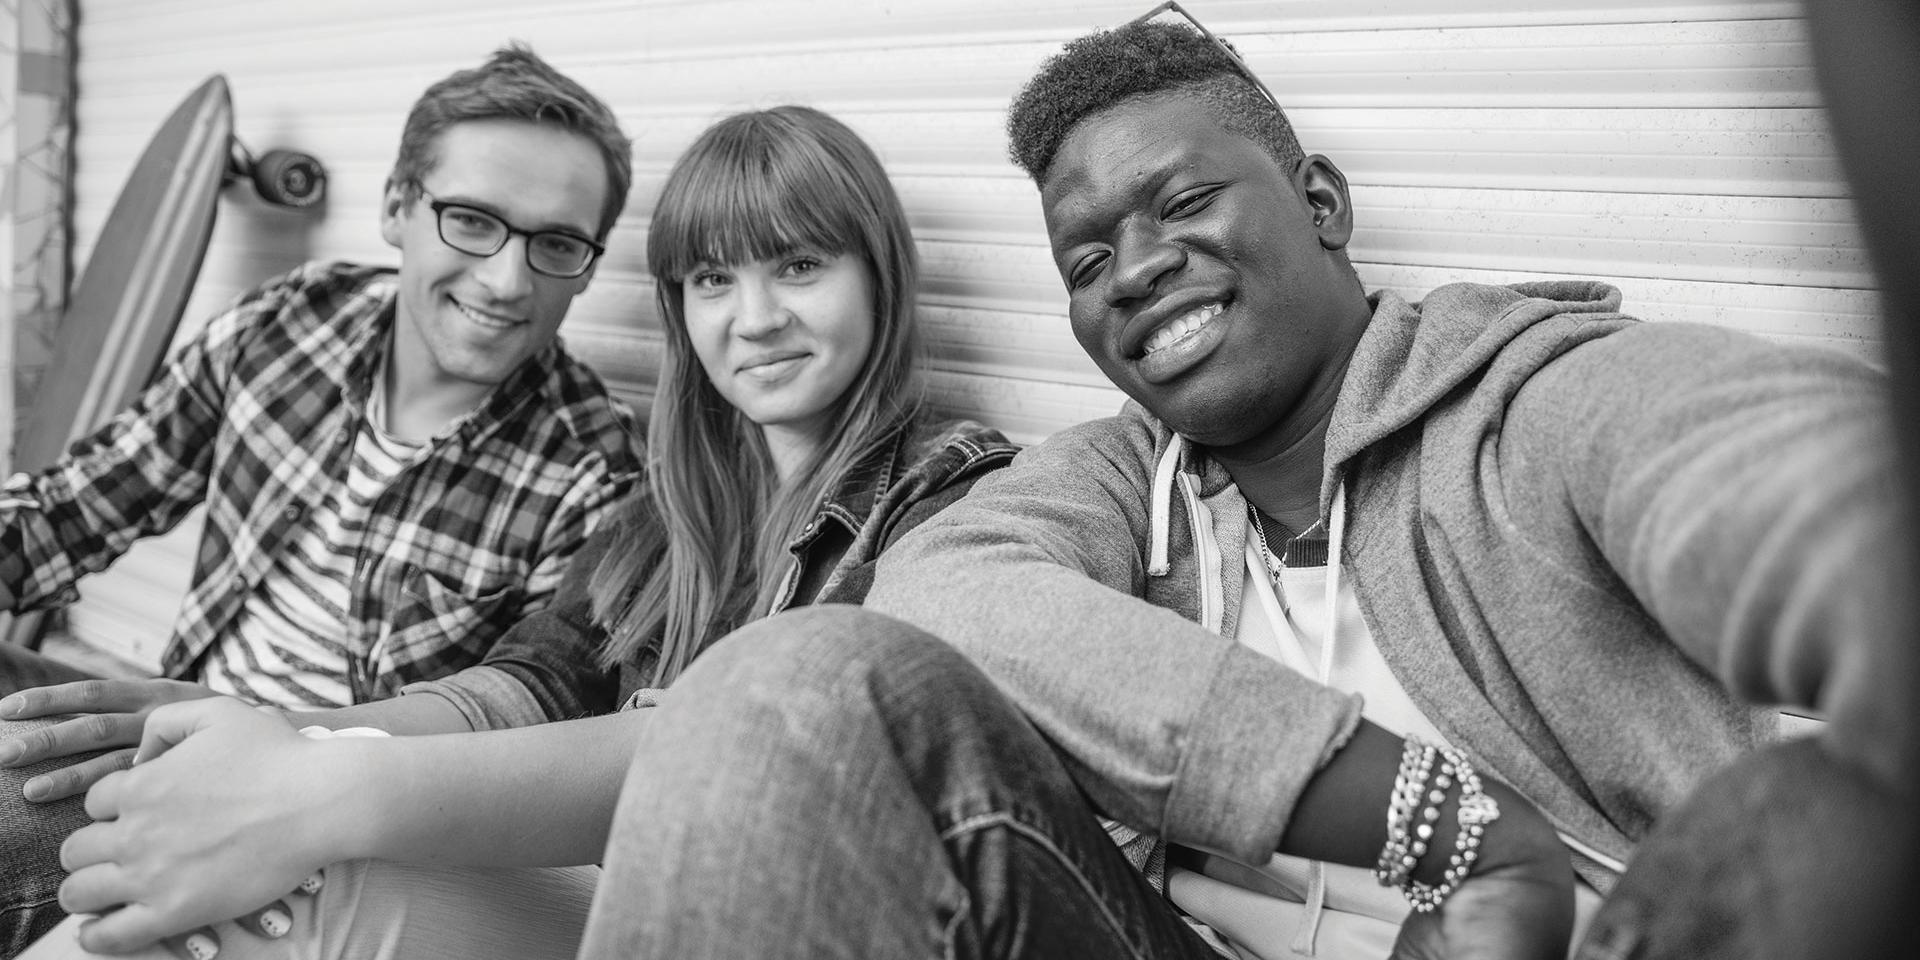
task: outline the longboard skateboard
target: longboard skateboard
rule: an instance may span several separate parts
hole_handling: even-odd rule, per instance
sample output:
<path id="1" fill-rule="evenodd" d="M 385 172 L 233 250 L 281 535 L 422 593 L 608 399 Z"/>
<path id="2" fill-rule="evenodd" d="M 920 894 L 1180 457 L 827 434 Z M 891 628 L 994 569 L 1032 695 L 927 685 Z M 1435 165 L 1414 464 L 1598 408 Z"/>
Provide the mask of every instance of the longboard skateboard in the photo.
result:
<path id="1" fill-rule="evenodd" d="M 42 389 L 16 441 L 14 469 L 36 471 L 54 463 L 68 443 L 101 425 L 129 404 L 156 376 L 193 290 L 211 235 L 220 191 L 224 184 L 246 179 L 263 201 L 283 207 L 310 207 L 324 199 L 327 174 L 315 158 L 290 151 L 269 151 L 256 158 L 235 138 L 230 91 L 225 76 L 216 74 L 197 87 L 167 118 L 146 147 L 115 202 L 65 310 Z M 6 633 L 9 640 L 31 644 L 39 636 L 40 616 L 17 617 Z"/>

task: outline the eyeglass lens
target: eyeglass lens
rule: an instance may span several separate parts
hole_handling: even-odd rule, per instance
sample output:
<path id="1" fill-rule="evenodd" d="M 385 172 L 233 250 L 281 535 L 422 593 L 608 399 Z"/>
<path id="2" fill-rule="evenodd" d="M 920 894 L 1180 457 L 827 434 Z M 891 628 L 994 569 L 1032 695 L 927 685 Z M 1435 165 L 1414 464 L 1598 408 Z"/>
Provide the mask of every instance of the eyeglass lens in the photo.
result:
<path id="1" fill-rule="evenodd" d="M 564 278 L 575 277 L 585 270 L 594 255 L 593 247 L 582 238 L 554 231 L 523 232 L 514 230 L 498 217 L 481 210 L 456 204 L 437 204 L 439 229 L 443 241 L 462 252 L 477 256 L 492 256 L 500 251 L 513 233 L 520 232 L 528 237 L 526 252 L 528 265 L 538 272 Z"/>

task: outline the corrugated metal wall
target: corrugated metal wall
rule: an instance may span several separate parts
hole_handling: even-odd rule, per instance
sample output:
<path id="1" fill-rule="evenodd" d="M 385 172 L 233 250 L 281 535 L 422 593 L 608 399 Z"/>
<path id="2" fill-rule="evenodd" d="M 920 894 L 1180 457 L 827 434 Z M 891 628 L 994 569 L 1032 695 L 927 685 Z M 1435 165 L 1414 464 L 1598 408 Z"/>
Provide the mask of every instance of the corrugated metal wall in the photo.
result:
<path id="1" fill-rule="evenodd" d="M 211 71 L 232 80 L 240 133 L 256 150 L 284 145 L 320 155 L 332 171 L 330 207 L 317 219 L 277 210 L 230 190 L 190 315 L 197 319 L 255 281 L 309 257 L 391 260 L 376 231 L 376 205 L 406 107 L 426 84 L 511 38 L 522 39 L 611 100 L 636 140 L 636 191 L 596 281 L 566 322 L 568 343 L 643 403 L 659 341 L 641 254 L 648 208 L 671 159 L 707 122 L 736 109 L 798 100 L 835 112 L 864 134 L 886 160 L 908 205 L 927 267 L 924 298 L 940 402 L 1028 439 L 1115 408 L 1120 400 L 1071 340 L 1033 189 L 1003 157 L 1002 109 L 1021 81 L 1067 38 L 1133 17 L 1150 3 L 1030 0 L 845 0 L 841 2 L 420 0 L 82 0 L 76 229 L 84 254 L 133 158 L 175 101 Z M 1352 180 L 1359 222 L 1353 249 L 1366 282 L 1414 294 L 1440 282 L 1566 275 L 1611 278 L 1624 289 L 1629 309 L 1649 318 L 1698 320 L 1874 355 L 1872 283 L 1825 130 L 1796 4 L 1758 0 L 1679 2 L 1560 0 L 1193 0 L 1195 13 L 1237 45 L 1289 109 L 1307 149 L 1331 155 Z M 158 637 L 170 615 L 163 592 L 185 576 L 184 549 L 163 547 L 121 564 L 138 589 L 94 588 L 75 623 L 79 633 Z"/>

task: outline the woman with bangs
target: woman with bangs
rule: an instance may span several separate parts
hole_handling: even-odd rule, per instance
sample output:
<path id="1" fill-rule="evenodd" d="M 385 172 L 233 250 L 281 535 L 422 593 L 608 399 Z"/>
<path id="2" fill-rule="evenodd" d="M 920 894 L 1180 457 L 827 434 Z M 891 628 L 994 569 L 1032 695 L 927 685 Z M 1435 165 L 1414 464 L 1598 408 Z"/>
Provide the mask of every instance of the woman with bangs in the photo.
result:
<path id="1" fill-rule="evenodd" d="M 939 421 L 923 403 L 915 312 L 918 261 L 903 210 L 878 158 L 850 128 L 816 109 L 786 106 L 732 116 L 707 129 L 674 165 L 652 216 L 647 257 L 667 344 L 649 425 L 649 483 L 577 556 L 551 607 L 513 627 L 482 665 L 388 701 L 299 717 L 299 723 L 225 699 L 174 704 L 150 718 L 136 767 L 100 781 L 87 800 L 96 822 L 67 843 L 63 903 L 119 905 L 102 920 L 70 920 L 28 951 L 27 958 L 86 956 L 71 928 L 93 949 L 119 951 L 247 910 L 240 920 L 169 937 L 149 954 L 194 957 L 574 956 L 597 879 L 600 860 L 633 745 L 652 705 L 705 647 L 739 626 L 795 605 L 862 600 L 880 551 L 1015 453 L 1002 435 L 969 421 Z"/>

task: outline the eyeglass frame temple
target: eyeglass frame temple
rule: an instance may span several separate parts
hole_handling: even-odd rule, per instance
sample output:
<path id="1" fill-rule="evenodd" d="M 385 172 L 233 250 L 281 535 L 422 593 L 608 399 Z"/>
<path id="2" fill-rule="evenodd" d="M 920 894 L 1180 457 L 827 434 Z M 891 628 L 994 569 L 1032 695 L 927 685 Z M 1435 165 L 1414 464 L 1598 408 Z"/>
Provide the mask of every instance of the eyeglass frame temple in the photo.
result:
<path id="1" fill-rule="evenodd" d="M 1276 109 L 1280 109 L 1277 98 L 1262 80 L 1254 73 L 1241 55 L 1229 46 L 1196 18 L 1177 0 L 1164 0 L 1147 12 L 1128 21 L 1127 25 L 1142 23 L 1170 11 L 1182 17 L 1228 57 L 1242 75 L 1251 82 Z"/>

